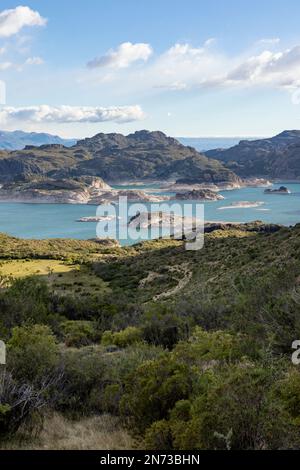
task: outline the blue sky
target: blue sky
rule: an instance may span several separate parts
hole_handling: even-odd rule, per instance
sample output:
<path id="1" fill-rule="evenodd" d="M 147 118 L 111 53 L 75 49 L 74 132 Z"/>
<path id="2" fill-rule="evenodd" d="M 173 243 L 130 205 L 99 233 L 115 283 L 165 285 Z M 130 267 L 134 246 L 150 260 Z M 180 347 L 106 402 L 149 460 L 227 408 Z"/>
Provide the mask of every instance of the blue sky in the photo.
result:
<path id="1" fill-rule="evenodd" d="M 0 8 L 0 79 L 6 83 L 6 104 L 0 107 L 0 128 L 9 130 L 16 129 L 47 131 L 70 137 L 83 137 L 100 132 L 119 132 L 126 133 L 145 128 L 152 130 L 159 129 L 173 136 L 249 136 L 272 135 L 286 128 L 300 128 L 300 2 L 295 0 L 212 0 L 208 1 L 194 0 L 147 0 L 25 1 L 21 3 L 2 0 Z"/>

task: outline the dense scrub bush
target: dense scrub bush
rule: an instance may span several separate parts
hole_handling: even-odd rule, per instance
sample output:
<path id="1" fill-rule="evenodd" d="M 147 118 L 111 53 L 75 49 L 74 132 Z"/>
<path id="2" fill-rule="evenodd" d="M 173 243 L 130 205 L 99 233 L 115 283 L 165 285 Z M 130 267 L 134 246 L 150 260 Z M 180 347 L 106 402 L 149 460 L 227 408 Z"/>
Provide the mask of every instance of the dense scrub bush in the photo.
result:
<path id="1" fill-rule="evenodd" d="M 99 335 L 95 328 L 95 322 L 81 320 L 75 321 L 69 320 L 61 324 L 63 335 L 66 346 L 70 346 L 77 347 L 86 346 L 95 342 L 96 342 L 99 337 Z"/>
<path id="2" fill-rule="evenodd" d="M 296 427 L 298 427 L 300 423 L 300 371 L 296 368 L 289 368 L 284 375 L 277 385 L 276 389 L 274 391 L 274 400 L 276 396 L 279 399 L 288 415 L 290 416 L 292 424 Z"/>
<path id="3" fill-rule="evenodd" d="M 135 429 L 142 433 L 155 421 L 161 420 L 167 418 L 170 411 L 177 401 L 188 397 L 192 389 L 192 381 L 191 372 L 188 366 L 178 362 L 168 355 L 160 359 L 152 361 L 145 362 L 136 369 L 126 380 L 125 391 L 121 401 L 121 411 L 123 415 L 132 418 Z"/>
<path id="4" fill-rule="evenodd" d="M 246 364 L 241 364 L 222 373 L 212 370 L 205 372 L 201 378 L 199 388 L 199 395 L 192 400 L 189 418 L 181 421 L 173 417 L 171 424 L 174 438 L 174 447 L 182 449 L 224 448 L 224 440 L 220 439 L 221 435 L 225 436 L 232 431 L 233 435 L 230 444 L 231 448 L 253 449 L 264 445 L 264 421 L 267 411 L 266 391 L 270 384 L 267 379 L 267 372 Z"/>
<path id="5" fill-rule="evenodd" d="M 187 318 L 177 316 L 170 312 L 170 309 L 165 306 L 157 306 L 156 309 L 152 309 L 145 314 L 142 320 L 142 333 L 143 337 L 149 344 L 160 345 L 166 348 L 171 349 L 180 339 L 186 339 L 189 335 L 190 326 L 189 321 Z"/>
<path id="6" fill-rule="evenodd" d="M 14 377 L 19 380 L 31 383 L 42 381 L 46 377 L 50 376 L 58 366 L 59 358 L 59 350 L 54 335 L 48 326 L 42 325 L 30 325 L 26 326 L 13 328 L 11 337 L 8 343 L 8 353 L 7 355 L 8 367 L 12 372 Z"/>
<path id="7" fill-rule="evenodd" d="M 188 363 L 203 364 L 208 364 L 212 361 L 224 363 L 225 362 L 229 363 L 234 362 L 240 359 L 244 356 L 251 357 L 259 357 L 259 351 L 254 348 L 250 338 L 245 335 L 241 335 L 223 331 L 218 331 L 208 332 L 199 327 L 195 327 L 188 341 L 178 343 L 174 349 L 174 353 L 178 359 L 183 360 Z"/>
<path id="8" fill-rule="evenodd" d="M 155 421 L 146 431 L 144 442 L 144 447 L 149 450 L 173 450 L 173 439 L 171 427 L 169 421 L 165 420 Z"/>
<path id="9" fill-rule="evenodd" d="M 107 331 L 103 333 L 101 343 L 106 346 L 111 345 L 115 345 L 122 348 L 135 344 L 139 343 L 142 339 L 142 333 L 140 329 L 132 326 L 118 332 Z"/>
<path id="10" fill-rule="evenodd" d="M 62 366 L 64 381 L 64 386 L 61 392 L 58 404 L 58 410 L 65 411 L 75 414 L 87 414 L 93 411 L 97 411 L 97 398 L 104 386 L 107 374 L 105 361 L 103 357 L 103 350 L 91 346 L 78 349 L 72 349 L 64 351 L 62 358 Z"/>
<path id="11" fill-rule="evenodd" d="M 156 360 L 165 356 L 165 352 L 159 347 L 152 346 L 145 343 L 138 343 L 121 350 L 116 353 L 105 355 L 105 362 L 107 366 L 108 374 L 106 378 L 106 384 L 102 393 L 98 394 L 99 406 L 99 410 L 119 415 L 120 411 L 120 402 L 124 394 L 127 381 L 129 375 L 134 373 L 141 365 L 148 361 Z"/>
<path id="12" fill-rule="evenodd" d="M 38 280 L 32 277 L 16 280 L 10 288 L 0 293 L 0 308 L 1 316 L 0 318 L 1 334 L 7 337 L 9 337 L 12 327 L 19 326 L 27 322 L 39 324 L 46 323 L 49 312 L 49 292 L 46 283 L 41 280 Z"/>

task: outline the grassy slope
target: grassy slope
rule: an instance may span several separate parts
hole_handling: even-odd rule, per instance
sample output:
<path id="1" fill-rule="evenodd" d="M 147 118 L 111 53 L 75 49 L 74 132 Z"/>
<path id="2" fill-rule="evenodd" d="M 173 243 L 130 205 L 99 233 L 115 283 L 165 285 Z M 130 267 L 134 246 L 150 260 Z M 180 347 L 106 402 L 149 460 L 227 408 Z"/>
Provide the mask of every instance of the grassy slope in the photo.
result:
<path id="1" fill-rule="evenodd" d="M 0 259 L 23 259 L 27 258 L 32 259 L 51 259 L 78 262 L 94 260 L 107 256 L 117 255 L 122 251 L 116 246 L 112 246 L 108 247 L 99 243 L 92 241 L 85 241 L 69 239 L 52 239 L 38 240 L 22 239 L 8 236 L 0 232 Z"/>
<path id="2" fill-rule="evenodd" d="M 114 256 L 114 253 L 119 253 L 120 249 L 116 247 L 108 248 L 91 241 L 63 240 L 23 240 L 2 234 L 0 234 L 0 277 L 4 278 L 3 285 L 7 284 L 6 279 L 15 279 L 30 276 L 36 276 L 46 279 L 47 283 L 56 293 L 63 294 L 67 293 L 71 294 L 88 295 L 93 293 L 102 294 L 109 292 L 107 285 L 102 279 L 97 276 L 91 268 L 88 262 L 97 260 L 101 258 Z"/>
<path id="3" fill-rule="evenodd" d="M 186 251 L 183 242 L 170 240 L 160 240 L 147 242 L 124 248 L 114 247 L 104 247 L 92 241 L 62 240 L 23 240 L 0 234 L 0 260 L 2 259 L 2 274 L 11 274 L 15 277 L 34 274 L 46 275 L 62 272 L 66 273 L 78 270 L 77 264 L 86 264 L 116 291 L 121 289 L 140 302 L 148 302 L 161 294 L 169 291 L 180 283 L 181 287 L 165 297 L 169 300 L 183 294 L 191 294 L 196 291 L 206 290 L 217 297 L 221 290 L 231 289 L 234 283 L 240 278 L 256 279 L 273 270 L 281 271 L 296 264 L 300 256 L 300 225 L 292 229 L 284 228 L 274 234 L 247 232 L 233 229 L 229 230 L 219 230 L 205 236 L 205 244 L 203 249 L 198 251 Z M 188 283 L 182 282 L 185 275 L 190 279 Z M 27 260 L 27 262 L 16 263 L 11 260 Z M 86 271 L 82 270 L 82 276 L 86 275 Z"/>
<path id="4" fill-rule="evenodd" d="M 283 229 L 273 234 L 259 234 L 251 232 L 242 232 L 238 230 L 218 231 L 206 235 L 204 249 L 197 251 L 186 251 L 182 242 L 168 241 L 148 242 L 126 252 L 127 256 L 114 260 L 100 262 L 96 268 L 100 276 L 110 283 L 111 287 L 116 289 L 121 288 L 129 291 L 136 289 L 134 295 L 142 301 L 149 301 L 173 285 L 174 270 L 185 265 L 192 274 L 189 283 L 182 289 L 186 293 L 192 293 L 204 287 L 216 295 L 220 289 L 230 288 L 235 278 L 245 276 L 251 279 L 263 275 L 271 268 L 283 268 L 300 258 L 300 226 L 293 229 Z M 143 283 L 143 289 L 139 288 L 140 282 L 153 272 L 160 275 Z"/>
<path id="5" fill-rule="evenodd" d="M 35 269 L 47 270 L 50 264 L 56 273 L 64 268 L 66 277 L 77 271 L 78 267 L 70 268 L 69 264 L 85 263 L 86 269 L 92 269 L 95 275 L 103 279 L 116 294 L 121 291 L 128 296 L 128 300 L 139 303 L 159 300 L 176 303 L 184 296 L 192 296 L 196 293 L 195 302 L 205 297 L 220 302 L 224 296 L 227 304 L 233 302 L 241 290 L 251 290 L 253 285 L 259 290 L 259 283 L 263 284 L 269 277 L 282 284 L 280 290 L 287 288 L 295 289 L 300 253 L 300 225 L 292 229 L 282 228 L 279 232 L 271 234 L 242 231 L 238 229 L 220 230 L 205 235 L 205 247 L 198 251 L 187 251 L 181 241 L 163 240 L 147 242 L 131 247 L 122 248 L 116 247 L 109 248 L 90 241 L 62 240 L 22 240 L 4 235 L 0 235 L 0 259 L 38 259 L 63 260 L 63 265 L 56 263 L 42 263 L 39 267 L 32 264 L 22 264 L 25 270 L 31 268 L 30 274 L 34 274 Z M 11 268 L 5 264 L 5 273 L 20 273 L 20 265 L 14 263 Z M 87 271 L 83 270 L 79 273 L 83 278 L 87 275 Z M 284 278 L 290 278 L 286 288 Z"/>

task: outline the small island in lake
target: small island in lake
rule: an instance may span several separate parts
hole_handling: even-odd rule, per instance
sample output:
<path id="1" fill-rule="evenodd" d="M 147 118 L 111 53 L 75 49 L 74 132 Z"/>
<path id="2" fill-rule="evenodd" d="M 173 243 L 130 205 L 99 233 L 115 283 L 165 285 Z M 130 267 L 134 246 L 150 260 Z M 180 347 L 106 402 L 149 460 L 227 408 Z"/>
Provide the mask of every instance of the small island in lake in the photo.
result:
<path id="1" fill-rule="evenodd" d="M 218 207 L 218 210 L 237 209 L 244 208 L 255 208 L 264 205 L 264 202 L 260 201 L 253 201 L 255 202 L 249 201 L 239 201 L 237 202 L 231 203 L 230 205 L 226 206 Z"/>
<path id="2" fill-rule="evenodd" d="M 179 200 L 202 200 L 213 201 L 222 200 L 225 198 L 224 197 L 216 192 L 209 189 L 198 189 L 200 190 L 193 189 L 193 190 L 181 193 L 177 193 L 174 199 Z"/>
<path id="3" fill-rule="evenodd" d="M 270 189 L 272 188 L 265 189 L 264 193 L 267 194 L 290 194 L 291 192 L 287 187 L 283 186 L 279 187 L 281 188 L 274 189 Z"/>

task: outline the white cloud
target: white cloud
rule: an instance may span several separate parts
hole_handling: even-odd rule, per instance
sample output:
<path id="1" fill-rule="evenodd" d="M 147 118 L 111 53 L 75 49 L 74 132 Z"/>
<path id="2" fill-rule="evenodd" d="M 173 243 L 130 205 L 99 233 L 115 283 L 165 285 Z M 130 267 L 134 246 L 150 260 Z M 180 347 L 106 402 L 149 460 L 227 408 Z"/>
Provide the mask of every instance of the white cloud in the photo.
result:
<path id="1" fill-rule="evenodd" d="M 28 65 L 40 65 L 44 63 L 44 60 L 40 57 L 30 57 L 26 59 L 25 64 Z"/>
<path id="2" fill-rule="evenodd" d="M 14 9 L 10 9 L 4 10 L 0 13 L 0 37 L 9 37 L 13 35 L 18 33 L 23 27 L 30 26 L 42 26 L 46 24 L 47 20 L 41 16 L 38 12 L 33 10 L 27 6 L 19 6 Z"/>
<path id="3" fill-rule="evenodd" d="M 183 44 L 177 43 L 169 49 L 166 53 L 165 55 L 168 57 L 175 58 L 200 57 L 204 54 L 206 46 L 197 48 L 193 48 L 192 46 L 187 43 Z M 207 41 L 204 43 L 207 44 Z"/>
<path id="4" fill-rule="evenodd" d="M 274 53 L 267 50 L 256 56 L 253 56 L 240 64 L 228 74 L 224 81 L 229 84 L 256 85 L 263 85 L 267 84 L 282 87 L 293 87 L 298 85 L 300 80 L 300 46 L 294 46 L 296 47 L 279 52 Z"/>
<path id="5" fill-rule="evenodd" d="M 183 44 L 178 43 L 174 45 L 143 70 L 143 76 L 138 79 L 141 85 L 156 88 L 167 89 L 171 91 L 182 91 L 203 88 L 232 87 L 267 86 L 277 88 L 292 88 L 300 85 L 300 44 L 289 49 L 272 51 L 268 49 L 264 49 L 255 55 L 245 52 L 241 55 L 229 56 L 211 47 L 211 41 L 206 41 L 202 47 L 194 47 L 187 43 Z M 279 42 L 275 37 L 271 43 Z M 129 77 L 134 80 L 133 74 Z"/>
<path id="6" fill-rule="evenodd" d="M 6 50 L 6 48 L 5 47 L 1 47 L 0 50 L 0 55 L 1 55 L 5 54 Z"/>
<path id="7" fill-rule="evenodd" d="M 268 88 L 293 90 L 300 87 L 300 44 L 286 49 L 281 48 L 278 38 L 269 38 L 258 41 L 254 43 L 252 47 L 237 54 L 227 54 L 213 41 L 209 39 L 199 46 L 195 46 L 188 43 L 176 43 L 159 55 L 155 55 L 151 61 L 138 68 L 116 68 L 117 60 L 99 59 L 101 64 L 114 63 L 115 69 L 100 68 L 92 74 L 86 72 L 80 83 L 87 82 L 93 87 L 101 86 L 101 92 L 110 96 L 113 87 L 113 97 L 136 96 L 144 96 L 145 92 L 152 94 L 169 92 L 182 93 L 190 93 L 194 91 L 233 88 L 268 87 Z"/>
<path id="8" fill-rule="evenodd" d="M 111 50 L 107 52 L 104 56 L 98 57 L 89 62 L 88 62 L 87 66 L 90 68 L 104 67 L 119 68 L 127 68 L 133 63 L 138 61 L 142 61 L 146 62 L 149 58 L 153 52 L 151 46 L 145 43 L 139 43 L 133 44 L 130 42 L 125 42 L 120 44 L 116 50 Z"/>
<path id="9" fill-rule="evenodd" d="M 9 69 L 13 67 L 15 67 L 13 66 L 15 65 L 10 62 L 2 62 L 4 63 L 0 63 L 0 71 L 4 71 Z"/>
<path id="10" fill-rule="evenodd" d="M 94 123 L 110 121 L 120 123 L 124 123 L 143 119 L 145 116 L 140 106 L 136 105 L 132 106 L 106 107 L 61 106 L 55 106 L 42 105 L 38 106 L 32 106 L 16 108 L 14 107 L 5 107 L 0 110 L 0 123 L 21 122 L 46 123 Z"/>
<path id="11" fill-rule="evenodd" d="M 225 69 L 227 65 L 226 60 L 220 53 L 211 48 L 212 40 L 207 40 L 201 47 L 193 47 L 187 43 L 182 44 L 178 43 L 171 47 L 166 52 L 159 56 L 154 64 L 150 66 L 146 72 L 150 75 L 153 82 L 153 87 L 168 89 L 172 91 L 180 91 L 189 90 L 194 87 L 198 87 L 205 82 L 219 76 L 221 71 Z"/>

